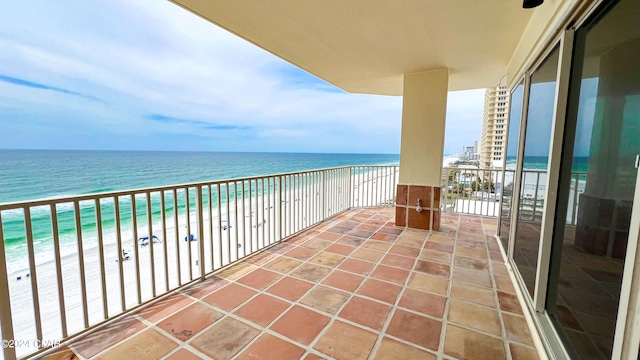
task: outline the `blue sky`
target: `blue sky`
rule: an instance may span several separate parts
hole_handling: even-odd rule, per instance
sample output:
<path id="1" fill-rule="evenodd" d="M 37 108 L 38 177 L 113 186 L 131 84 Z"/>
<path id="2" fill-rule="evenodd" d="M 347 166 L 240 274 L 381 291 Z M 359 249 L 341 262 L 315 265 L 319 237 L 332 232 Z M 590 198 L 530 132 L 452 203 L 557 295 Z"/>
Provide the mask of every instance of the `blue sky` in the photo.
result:
<path id="1" fill-rule="evenodd" d="M 27 0 L 23 1 L 2 1 L 0 7 L 0 148 L 159 150 L 390 153 L 399 153 L 402 98 L 396 97 L 349 94 L 313 76 L 164 0 L 128 1 Z M 484 89 L 449 93 L 445 154 L 456 153 L 480 137 Z"/>

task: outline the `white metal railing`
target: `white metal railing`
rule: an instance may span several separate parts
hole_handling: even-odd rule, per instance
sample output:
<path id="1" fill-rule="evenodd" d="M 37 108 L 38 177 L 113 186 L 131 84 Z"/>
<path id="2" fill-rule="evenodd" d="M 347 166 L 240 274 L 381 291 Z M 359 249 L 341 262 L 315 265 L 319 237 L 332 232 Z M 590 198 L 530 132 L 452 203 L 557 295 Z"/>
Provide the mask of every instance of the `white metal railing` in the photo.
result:
<path id="1" fill-rule="evenodd" d="M 353 180 L 351 188 L 351 197 L 350 199 L 351 207 L 389 206 L 395 205 L 395 195 L 398 178 L 398 166 L 351 166 L 351 176 Z"/>
<path id="2" fill-rule="evenodd" d="M 68 339 L 168 292 L 184 286 L 268 246 L 279 242 L 352 207 L 394 205 L 398 166 L 355 166 L 237 179 L 206 182 L 12 203 L 0 204 L 0 328 L 3 339 L 13 339 L 12 346 L 3 346 L 3 358 L 8 359 L 32 355 L 64 339 Z"/>
<path id="3" fill-rule="evenodd" d="M 441 202 L 443 211 L 488 216 L 497 216 L 500 208 L 500 201 L 503 201 L 501 211 L 510 213 L 515 177 L 515 170 L 504 170 L 504 183 L 503 185 L 503 170 L 485 169 L 443 167 Z M 546 170 L 524 170 L 522 175 L 518 219 L 528 221 L 538 222 L 542 220 L 546 190 Z M 566 220 L 567 224 L 576 225 L 579 195 L 583 192 L 587 174 L 586 172 L 572 172 L 568 211 Z M 503 217 L 509 215 L 504 213 Z"/>
<path id="4" fill-rule="evenodd" d="M 450 212 L 488 216 L 497 216 L 499 211 L 499 185 L 502 180 L 502 171 L 493 169 L 466 168 L 450 167 L 444 167 L 442 173 L 441 207 L 444 212 Z"/>

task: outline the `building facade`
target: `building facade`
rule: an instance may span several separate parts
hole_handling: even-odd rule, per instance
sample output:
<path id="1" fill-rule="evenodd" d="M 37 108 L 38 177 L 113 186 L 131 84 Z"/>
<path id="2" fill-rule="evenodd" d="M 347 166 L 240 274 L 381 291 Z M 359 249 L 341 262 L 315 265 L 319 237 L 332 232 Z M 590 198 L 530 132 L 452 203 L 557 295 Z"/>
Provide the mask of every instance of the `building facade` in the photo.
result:
<path id="1" fill-rule="evenodd" d="M 485 95 L 480 155 L 480 166 L 484 168 L 494 168 L 501 167 L 504 155 L 506 140 L 506 131 L 508 124 L 509 97 L 506 86 L 499 86 L 494 88 L 490 88 L 486 90 Z"/>

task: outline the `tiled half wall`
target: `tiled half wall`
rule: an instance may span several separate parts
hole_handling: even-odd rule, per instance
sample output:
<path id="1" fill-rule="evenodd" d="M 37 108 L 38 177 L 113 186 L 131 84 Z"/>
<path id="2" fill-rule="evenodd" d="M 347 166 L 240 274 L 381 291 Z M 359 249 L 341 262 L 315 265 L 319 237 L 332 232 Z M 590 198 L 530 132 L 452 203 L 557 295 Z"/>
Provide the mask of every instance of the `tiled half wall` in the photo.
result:
<path id="1" fill-rule="evenodd" d="M 414 228 L 428 230 L 439 230 L 440 226 L 440 200 L 441 188 L 437 186 L 411 185 L 397 185 L 396 212 L 396 217 L 395 222 L 396 226 L 405 226 L 410 228 Z M 417 212 L 418 199 L 420 199 L 421 212 Z"/>

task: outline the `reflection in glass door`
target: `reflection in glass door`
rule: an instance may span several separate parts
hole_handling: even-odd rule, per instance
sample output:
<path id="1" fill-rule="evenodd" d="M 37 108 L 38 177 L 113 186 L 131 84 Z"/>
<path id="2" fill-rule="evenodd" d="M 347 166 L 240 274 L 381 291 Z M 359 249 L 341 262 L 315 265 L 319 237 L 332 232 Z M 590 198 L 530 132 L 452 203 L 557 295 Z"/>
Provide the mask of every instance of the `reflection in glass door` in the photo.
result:
<path id="1" fill-rule="evenodd" d="M 536 270 L 538 258 L 542 217 L 546 195 L 546 179 L 549 160 L 550 143 L 555 107 L 557 72 L 559 57 L 559 49 L 557 45 L 531 76 L 525 133 L 519 204 L 517 211 L 516 232 L 514 243 L 513 259 L 531 297 L 534 295 Z"/>
<path id="2" fill-rule="evenodd" d="M 503 165 L 502 195 L 501 202 L 499 236 L 505 251 L 508 255 L 508 247 L 511 224 L 511 217 L 517 160 L 520 130 L 521 126 L 524 89 L 524 83 L 522 82 L 516 86 L 511 95 L 509 116 L 508 131 L 505 158 Z"/>
<path id="3" fill-rule="evenodd" d="M 637 171 L 635 167 L 635 156 L 640 153 L 640 56 L 640 2 L 636 0 L 621 0 L 605 14 L 599 14 L 576 32 L 573 71 L 575 77 L 571 81 L 570 104 L 562 163 L 558 209 L 556 213 L 550 279 L 546 308 L 568 349 L 578 359 L 607 359 L 611 357 L 625 256 L 627 246 Z"/>

